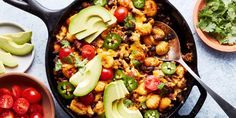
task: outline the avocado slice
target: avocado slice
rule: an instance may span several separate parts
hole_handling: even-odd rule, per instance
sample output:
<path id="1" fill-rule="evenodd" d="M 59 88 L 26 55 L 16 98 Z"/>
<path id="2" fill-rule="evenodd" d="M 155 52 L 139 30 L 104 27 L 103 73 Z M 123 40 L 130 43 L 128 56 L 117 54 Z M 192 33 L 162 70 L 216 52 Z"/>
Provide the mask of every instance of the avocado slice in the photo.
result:
<path id="1" fill-rule="evenodd" d="M 128 117 L 137 118 L 143 118 L 143 117 L 140 111 L 138 110 L 131 110 L 127 108 L 124 104 L 124 100 L 123 99 L 118 102 L 120 103 L 117 103 L 117 108 L 118 106 L 117 110 L 118 109 L 120 115 L 124 118 L 130 118 Z"/>
<path id="2" fill-rule="evenodd" d="M 101 33 L 107 29 L 107 26 L 103 23 L 104 24 L 99 26 L 101 27 L 98 27 L 98 29 L 96 33 L 89 36 L 85 38 L 85 41 L 89 43 L 90 43 L 98 37 Z"/>
<path id="3" fill-rule="evenodd" d="M 81 40 L 85 38 L 90 36 L 91 35 L 96 33 L 100 28 L 101 27 L 106 27 L 106 24 L 105 26 L 104 21 L 103 23 L 99 17 L 93 17 L 91 18 L 90 18 L 88 22 L 88 26 L 86 30 L 83 31 L 76 34 L 75 37 L 79 40 Z"/>
<path id="4" fill-rule="evenodd" d="M 10 39 L 2 36 L 0 36 L 0 48 L 7 52 L 8 52 L 14 55 L 23 56 L 29 54 L 31 52 L 32 52 L 34 46 L 32 44 L 26 43 L 22 45 L 19 45 L 14 42 Z"/>
<path id="5" fill-rule="evenodd" d="M 111 25 L 117 22 L 117 20 L 115 16 L 111 13 L 110 12 L 111 21 L 107 22 L 108 25 Z"/>
<path id="6" fill-rule="evenodd" d="M 0 50 L 0 60 L 5 66 L 10 67 L 14 67 L 18 66 L 18 64 L 15 58 L 9 53 L 1 52 Z"/>
<path id="7" fill-rule="evenodd" d="M 10 39 L 17 44 L 21 45 L 26 43 L 30 42 L 32 35 L 32 31 L 27 31 L 29 32 L 24 32 L 14 33 L 1 35 L 1 36 L 6 37 Z"/>
<path id="8" fill-rule="evenodd" d="M 113 114 L 117 117 L 115 118 L 125 118 L 121 116 L 118 110 L 118 106 L 119 100 L 117 100 L 113 102 L 112 107 Z"/>
<path id="9" fill-rule="evenodd" d="M 78 72 L 70 78 L 70 80 L 74 86 L 75 85 L 77 84 L 77 86 L 73 93 L 76 96 L 82 96 L 86 95 L 92 91 L 96 86 L 101 74 L 102 66 L 102 59 L 100 55 L 97 55 L 85 65 L 85 69 L 84 73 L 80 74 L 76 74 L 81 72 Z M 77 82 L 79 83 L 76 83 Z"/>
<path id="10" fill-rule="evenodd" d="M 104 23 L 106 23 L 112 20 L 111 15 L 109 14 L 111 14 L 108 10 L 103 7 L 97 6 L 91 6 L 89 7 L 88 7 L 82 10 L 77 14 L 73 17 L 69 25 L 69 33 L 74 35 L 75 34 L 82 31 L 86 30 L 87 28 L 88 23 L 87 23 L 89 19 L 95 16 L 97 16 L 101 18 Z"/>
<path id="11" fill-rule="evenodd" d="M 112 82 L 106 86 L 104 93 L 104 106 L 106 118 L 116 118 L 116 111 L 114 114 L 113 107 L 113 102 L 115 102 L 117 100 L 125 97 L 125 95 L 129 93 L 127 89 L 128 88 L 123 88 L 123 86 L 125 86 L 123 81 L 121 80 L 117 80 L 119 81 Z"/>
<path id="12" fill-rule="evenodd" d="M 0 59 L 0 75 L 5 73 L 6 71 L 2 61 Z"/>

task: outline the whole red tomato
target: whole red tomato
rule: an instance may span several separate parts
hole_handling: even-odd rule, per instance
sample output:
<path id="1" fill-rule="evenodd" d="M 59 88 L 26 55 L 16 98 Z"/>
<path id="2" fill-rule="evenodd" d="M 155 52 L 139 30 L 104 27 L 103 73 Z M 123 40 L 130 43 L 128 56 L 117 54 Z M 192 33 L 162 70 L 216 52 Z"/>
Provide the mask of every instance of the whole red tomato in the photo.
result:
<path id="1" fill-rule="evenodd" d="M 14 99 L 16 99 L 20 97 L 21 97 L 22 93 L 22 90 L 20 86 L 16 85 L 15 85 L 13 86 L 12 87 L 12 94 Z"/>
<path id="2" fill-rule="evenodd" d="M 111 80 L 113 77 L 113 70 L 111 69 L 103 68 L 101 73 L 100 80 L 106 81 L 107 80 Z"/>
<path id="3" fill-rule="evenodd" d="M 0 96 L 3 95 L 12 95 L 12 94 L 9 89 L 5 88 L 0 88 Z"/>
<path id="4" fill-rule="evenodd" d="M 93 46 L 89 45 L 85 45 L 83 46 L 81 52 L 82 50 L 82 57 L 89 60 L 93 59 L 95 55 L 95 48 Z"/>
<path id="5" fill-rule="evenodd" d="M 30 118 L 43 118 L 43 115 L 39 113 L 32 113 L 30 116 Z"/>
<path id="6" fill-rule="evenodd" d="M 23 97 L 27 99 L 30 103 L 36 103 L 40 102 L 42 97 L 40 93 L 35 89 L 30 87 L 30 88 L 25 89 L 22 94 Z"/>
<path id="7" fill-rule="evenodd" d="M 72 52 L 72 49 L 70 48 L 61 48 L 59 51 L 59 55 L 60 59 L 62 59 L 69 56 Z"/>
<path id="8" fill-rule="evenodd" d="M 17 114 L 15 118 L 29 118 L 29 115 L 26 114 L 22 115 Z"/>
<path id="9" fill-rule="evenodd" d="M 128 9 L 125 7 L 121 6 L 119 7 L 115 10 L 114 15 L 117 19 L 118 22 L 124 22 L 124 19 L 127 17 L 128 13 Z"/>
<path id="10" fill-rule="evenodd" d="M 29 109 L 29 113 L 39 113 L 43 114 L 43 109 L 41 105 L 37 104 L 33 104 L 31 105 L 30 105 Z"/>
<path id="11" fill-rule="evenodd" d="M 81 102 L 86 105 L 91 105 L 94 101 L 95 97 L 94 97 L 93 93 L 89 93 L 88 95 L 80 97 L 79 99 L 80 101 Z"/>

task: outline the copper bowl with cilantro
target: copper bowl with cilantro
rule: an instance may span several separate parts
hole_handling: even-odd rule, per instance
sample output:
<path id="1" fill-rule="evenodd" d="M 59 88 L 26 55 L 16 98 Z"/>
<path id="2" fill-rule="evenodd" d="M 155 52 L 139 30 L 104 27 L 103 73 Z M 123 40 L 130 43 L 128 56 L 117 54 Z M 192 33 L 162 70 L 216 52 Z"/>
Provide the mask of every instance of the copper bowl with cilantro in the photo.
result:
<path id="1" fill-rule="evenodd" d="M 206 44 L 212 48 L 223 52 L 235 52 L 236 50 L 236 7 L 235 9 L 236 2 L 233 1 L 228 3 L 229 2 L 225 2 L 222 0 L 208 0 L 208 2 L 205 1 L 207 0 L 198 0 L 195 7 L 193 14 L 194 26 L 200 38 Z"/>

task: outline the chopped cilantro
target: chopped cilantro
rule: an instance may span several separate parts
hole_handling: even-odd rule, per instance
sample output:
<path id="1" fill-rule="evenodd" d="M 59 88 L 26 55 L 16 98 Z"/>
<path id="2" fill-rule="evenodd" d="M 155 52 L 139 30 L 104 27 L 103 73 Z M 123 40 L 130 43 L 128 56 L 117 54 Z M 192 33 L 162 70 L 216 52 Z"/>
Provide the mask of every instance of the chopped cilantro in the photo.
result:
<path id="1" fill-rule="evenodd" d="M 160 83 L 157 87 L 159 90 L 163 89 L 165 85 L 164 83 Z"/>
<path id="2" fill-rule="evenodd" d="M 206 6 L 200 11 L 199 16 L 199 22 L 198 26 L 202 31 L 206 32 L 211 36 L 216 39 L 222 44 L 225 44 L 232 45 L 236 43 L 236 38 L 235 40 L 236 32 L 236 0 L 206 0 Z"/>
<path id="3" fill-rule="evenodd" d="M 55 71 L 58 71 L 62 69 L 62 63 L 60 59 L 58 59 L 55 64 Z"/>
<path id="4" fill-rule="evenodd" d="M 87 64 L 88 60 L 86 59 L 85 59 L 82 61 L 79 57 L 75 57 L 75 67 L 82 68 Z"/>
<path id="5" fill-rule="evenodd" d="M 71 46 L 70 47 L 70 42 L 64 39 L 62 40 L 60 41 L 62 42 L 60 42 L 62 46 L 62 48 L 70 48 Z"/>

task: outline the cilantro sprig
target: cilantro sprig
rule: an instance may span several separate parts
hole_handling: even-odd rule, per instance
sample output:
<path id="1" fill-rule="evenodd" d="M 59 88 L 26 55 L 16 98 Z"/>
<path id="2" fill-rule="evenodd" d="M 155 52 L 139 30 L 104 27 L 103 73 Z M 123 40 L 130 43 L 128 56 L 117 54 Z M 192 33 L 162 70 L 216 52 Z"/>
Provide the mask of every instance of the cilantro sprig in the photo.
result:
<path id="1" fill-rule="evenodd" d="M 216 39 L 222 44 L 225 44 L 232 45 L 236 43 L 236 0 L 206 0 L 206 6 L 200 11 L 199 16 L 199 22 L 198 26 L 202 31 L 206 32 L 211 36 Z"/>

